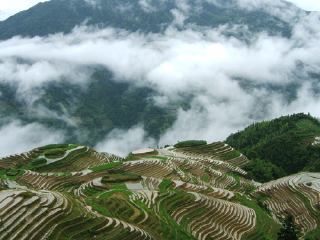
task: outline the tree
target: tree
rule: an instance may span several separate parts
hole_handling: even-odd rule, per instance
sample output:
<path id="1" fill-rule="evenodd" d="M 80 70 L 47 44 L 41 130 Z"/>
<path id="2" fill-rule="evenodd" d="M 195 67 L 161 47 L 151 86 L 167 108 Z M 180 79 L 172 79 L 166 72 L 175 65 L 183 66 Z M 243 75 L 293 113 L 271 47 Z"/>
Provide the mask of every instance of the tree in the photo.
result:
<path id="1" fill-rule="evenodd" d="M 282 223 L 282 227 L 283 225 L 282 229 L 281 227 L 278 233 L 278 240 L 298 240 L 300 235 L 300 231 L 298 227 L 294 224 L 294 218 L 292 214 L 290 212 L 285 218 Z"/>

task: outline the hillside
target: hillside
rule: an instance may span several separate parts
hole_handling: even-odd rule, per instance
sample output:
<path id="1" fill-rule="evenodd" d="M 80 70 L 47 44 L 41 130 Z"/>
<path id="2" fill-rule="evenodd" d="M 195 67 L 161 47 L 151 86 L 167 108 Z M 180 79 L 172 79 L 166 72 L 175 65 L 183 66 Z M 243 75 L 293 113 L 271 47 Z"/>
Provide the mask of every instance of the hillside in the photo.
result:
<path id="1" fill-rule="evenodd" d="M 144 4 L 138 0 L 120 0 L 96 1 L 96 4 L 91 4 L 90 1 L 77 0 L 76 5 L 73 0 L 51 0 L 51 1 L 40 3 L 30 9 L 21 12 L 0 23 L 0 39 L 8 39 L 18 35 L 26 37 L 43 36 L 59 32 L 70 33 L 75 26 L 84 23 L 87 25 L 96 25 L 100 27 L 111 27 L 125 29 L 134 32 L 140 30 L 144 32 L 161 32 L 171 25 L 175 17 L 172 11 L 178 6 L 174 0 L 164 1 L 151 1 Z M 194 23 L 200 26 L 204 26 L 217 27 L 226 23 L 233 24 L 242 23 L 250 26 L 250 31 L 262 31 L 267 30 L 271 35 L 276 35 L 280 32 L 284 36 L 291 37 L 291 25 L 262 11 L 257 10 L 249 12 L 236 8 L 236 4 L 234 2 L 234 8 L 225 8 L 229 4 L 222 2 L 216 5 L 206 1 L 190 1 L 190 11 L 189 16 L 185 21 L 190 24 Z M 198 8 L 202 8 L 200 13 Z"/>
<path id="2" fill-rule="evenodd" d="M 170 147 L 155 150 L 151 153 L 130 153 L 126 159 L 107 153 L 99 153 L 92 149 L 83 145 L 61 144 L 52 144 L 37 148 L 25 153 L 13 155 L 0 159 L 1 176 L 0 209 L 1 222 L 0 229 L 0 238 L 5 239 L 10 235 L 10 239 L 143 239 L 275 239 L 280 226 L 278 217 L 284 217 L 290 212 L 295 218 L 295 222 L 310 239 L 319 239 L 318 229 L 319 221 L 318 197 L 320 190 L 317 186 L 319 177 L 317 173 L 302 173 L 277 180 L 262 185 L 247 179 L 248 173 L 235 165 L 241 165 L 243 160 L 236 155 L 230 157 L 233 150 L 221 143 L 202 144 L 191 149 Z M 209 156 L 208 149 L 216 149 L 214 154 Z M 224 156 L 230 156 L 226 161 L 221 160 Z"/>
<path id="3" fill-rule="evenodd" d="M 119 128 L 127 129 L 139 123 L 144 124 L 145 128 L 152 137 L 159 138 L 160 134 L 165 132 L 170 125 L 175 121 L 176 115 L 173 110 L 183 106 L 187 110 L 189 100 L 178 101 L 167 108 L 161 108 L 155 105 L 152 101 L 147 100 L 157 93 L 153 89 L 146 87 L 136 87 L 128 83 L 119 83 L 114 81 L 112 74 L 108 70 L 99 68 L 95 70 L 91 77 L 89 86 L 81 86 L 64 81 L 56 83 L 52 82 L 44 85 L 42 89 L 43 94 L 39 95 L 37 100 L 33 102 L 31 107 L 27 102 L 16 99 L 16 93 L 19 87 L 8 84 L 0 83 L 1 92 L 0 97 L 0 103 L 2 107 L 0 110 L 0 116 L 4 125 L 7 121 L 5 117 L 10 116 L 13 118 L 21 120 L 24 124 L 30 124 L 34 122 L 42 124 L 47 128 L 56 129 L 63 129 L 68 133 L 65 140 L 69 142 L 82 143 L 93 146 L 104 138 L 112 129 Z M 79 139 L 79 134 L 87 137 Z"/>
<path id="4" fill-rule="evenodd" d="M 243 130 L 231 135 L 226 139 L 226 143 L 242 152 L 251 160 L 250 164 L 245 167 L 245 170 L 249 171 L 257 181 L 267 181 L 302 171 L 320 172 L 320 161 L 319 157 L 320 151 L 320 147 L 316 138 L 320 136 L 320 121 L 311 116 L 301 113 L 281 117 L 273 120 L 255 123 Z"/>
<path id="5" fill-rule="evenodd" d="M 298 41 L 295 36 L 300 20 L 304 21 L 310 14 L 285 1 L 276 1 L 270 8 L 262 4 L 252 7 L 244 6 L 240 0 L 220 1 L 192 0 L 188 1 L 130 0 L 52 0 L 38 4 L 27 10 L 20 12 L 0 23 L 0 76 L 0 130 L 9 128 L 12 122 L 19 133 L 14 135 L 18 140 L 21 130 L 37 127 L 48 130 L 48 134 L 60 132 L 53 142 L 69 142 L 87 145 L 93 147 L 104 141 L 112 138 L 114 131 L 125 131 L 129 129 L 141 128 L 142 141 L 149 139 L 156 145 L 164 143 L 170 137 L 162 137 L 172 128 L 190 128 L 181 120 L 188 116 L 198 116 L 207 120 L 222 121 L 222 117 L 217 118 L 215 112 L 229 112 L 236 102 L 240 110 L 244 103 L 234 98 L 238 96 L 260 104 L 246 108 L 240 116 L 247 118 L 238 122 L 228 123 L 228 127 L 233 129 L 238 125 L 245 126 L 253 120 L 266 119 L 273 111 L 266 111 L 267 102 L 258 99 L 253 90 L 265 92 L 266 96 L 274 93 L 282 96 L 280 105 L 289 105 L 299 97 L 298 92 L 305 82 L 312 82 L 316 97 L 318 89 L 317 82 L 319 73 L 310 69 L 318 69 L 300 58 L 292 60 L 292 69 L 284 73 L 278 73 L 283 67 L 278 67 L 280 60 L 274 59 L 276 70 L 271 66 L 258 76 L 248 74 L 249 69 L 260 69 L 264 64 L 254 67 L 251 59 L 266 59 L 265 52 L 277 57 L 282 44 L 295 47 Z M 293 80 L 289 82 L 280 80 L 278 82 L 266 80 L 269 72 Z M 203 124 L 199 119 L 197 128 L 208 128 L 217 124 Z M 228 128 L 215 139 L 205 138 L 214 141 L 225 138 Z M 212 111 L 211 106 L 216 106 L 219 110 Z M 193 138 L 191 133 L 183 139 Z M 32 147 L 43 144 L 38 141 Z M 288 56 L 280 52 L 278 56 Z M 204 95 L 208 100 L 202 101 Z M 173 142 L 179 140 L 171 138 Z M 249 112 L 258 114 L 245 114 Z"/>
<path id="6" fill-rule="evenodd" d="M 156 239 L 203 239 L 267 240 L 276 239 L 284 218 L 292 214 L 295 224 L 301 231 L 301 238 L 320 240 L 320 122 L 309 114 L 294 114 L 267 121 L 262 120 L 302 111 L 317 116 L 320 105 L 320 64 L 319 60 L 320 12 L 305 12 L 287 1 L 276 0 L 52 0 L 41 3 L 0 22 L 0 157 L 0 239 L 29 240 Z M 134 151 L 137 147 L 150 147 Z M 235 132 L 222 142 L 230 132 Z"/>

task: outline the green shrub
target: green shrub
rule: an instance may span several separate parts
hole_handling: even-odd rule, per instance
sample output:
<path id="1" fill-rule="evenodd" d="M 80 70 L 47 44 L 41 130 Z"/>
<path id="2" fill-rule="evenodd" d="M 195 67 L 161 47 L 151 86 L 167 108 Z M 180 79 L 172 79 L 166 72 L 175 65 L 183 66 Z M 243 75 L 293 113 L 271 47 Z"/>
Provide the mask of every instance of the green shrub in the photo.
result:
<path id="1" fill-rule="evenodd" d="M 222 156 L 224 159 L 225 160 L 229 160 L 240 156 L 241 154 L 240 152 L 236 151 L 232 151 L 232 152 L 222 155 Z"/>
<path id="2" fill-rule="evenodd" d="M 188 141 L 183 141 L 178 143 L 173 146 L 177 148 L 186 147 L 191 147 L 196 146 L 203 145 L 207 144 L 207 142 L 203 140 L 186 140 Z"/>
<path id="3" fill-rule="evenodd" d="M 109 186 L 112 188 L 110 189 L 119 190 L 126 190 L 127 189 L 126 185 L 122 184 L 124 185 L 115 185 Z"/>
<path id="4" fill-rule="evenodd" d="M 39 158 L 34 160 L 29 164 L 34 165 L 46 164 L 47 162 L 47 160 L 43 158 Z"/>
<path id="5" fill-rule="evenodd" d="M 138 174 L 128 173 L 122 173 L 118 174 L 115 174 L 103 176 L 101 182 L 106 183 L 118 183 L 128 181 L 134 181 L 141 180 L 142 176 Z"/>
<path id="6" fill-rule="evenodd" d="M 9 176 L 14 176 L 18 174 L 19 174 L 20 171 L 18 170 L 10 169 L 6 171 L 6 175 Z"/>
<path id="7" fill-rule="evenodd" d="M 57 149 L 52 149 L 44 152 L 45 157 L 51 158 L 63 156 L 65 152 L 62 148 L 55 148 Z"/>
<path id="8" fill-rule="evenodd" d="M 104 164 L 106 165 L 101 165 L 96 167 L 90 168 L 89 169 L 93 171 L 103 170 L 115 167 L 116 166 L 122 164 L 122 162 L 112 162 L 114 163 Z"/>
<path id="9" fill-rule="evenodd" d="M 109 170 L 108 173 L 111 174 L 120 174 L 124 173 L 124 170 L 122 169 L 118 169 L 114 170 Z"/>
<path id="10" fill-rule="evenodd" d="M 160 183 L 158 187 L 160 191 L 161 190 L 166 190 L 172 185 L 172 181 L 168 179 L 163 179 L 161 183 Z"/>
<path id="11" fill-rule="evenodd" d="M 51 144 L 40 147 L 39 146 L 39 150 L 53 149 L 56 148 L 65 148 L 69 146 L 70 145 L 66 143 L 64 144 Z"/>

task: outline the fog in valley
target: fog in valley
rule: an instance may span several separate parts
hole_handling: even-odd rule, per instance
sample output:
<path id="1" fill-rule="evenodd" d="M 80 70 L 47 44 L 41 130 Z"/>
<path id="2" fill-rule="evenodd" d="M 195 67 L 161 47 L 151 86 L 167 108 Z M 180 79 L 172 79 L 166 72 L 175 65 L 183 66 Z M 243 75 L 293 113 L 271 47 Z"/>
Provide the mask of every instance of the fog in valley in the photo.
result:
<path id="1" fill-rule="evenodd" d="M 150 87 L 158 93 L 147 100 L 152 101 L 159 107 L 166 107 L 172 102 L 179 101 L 185 94 L 193 97 L 188 110 L 177 109 L 177 121 L 161 136 L 159 141 L 147 135 L 141 123 L 129 129 L 115 129 L 94 147 L 97 151 L 109 152 L 123 156 L 137 148 L 162 146 L 189 139 L 202 139 L 210 142 L 223 140 L 230 134 L 242 129 L 256 121 L 266 120 L 293 113 L 304 112 L 320 118 L 320 47 L 319 43 L 320 35 L 319 12 L 307 13 L 293 6 L 283 11 L 278 10 L 285 3 L 281 1 L 253 0 L 239 0 L 238 7 L 250 10 L 263 8 L 270 14 L 290 23 L 293 29 L 291 38 L 270 35 L 266 32 L 252 33 L 244 25 L 223 25 L 218 28 L 201 27 L 184 23 L 189 11 L 188 1 L 177 1 L 175 9 L 171 11 L 174 17 L 172 24 L 162 33 L 129 32 L 121 29 L 92 27 L 85 24 L 75 27 L 70 34 L 59 33 L 45 37 L 24 38 L 19 36 L 0 42 L 0 81 L 16 87 L 15 97 L 27 104 L 29 113 L 39 118 L 47 117 L 61 119 L 68 125 L 76 127 L 78 123 L 68 111 L 59 114 L 43 106 L 34 104 L 44 93 L 41 88 L 51 82 L 67 81 L 76 86 L 80 86 L 85 91 L 95 68 L 102 67 L 109 69 L 113 73 L 115 82 L 129 82 L 139 87 Z M 51 143 L 63 142 L 67 133 L 62 129 L 50 129 L 37 122 L 25 125 L 18 119 L 3 115 L 1 119 L 0 139 L 1 143 L 0 152 L 1 156 L 28 151 L 35 147 Z M 156 11 L 148 0 L 140 0 L 141 8 L 147 11 Z M 99 7 L 99 1 L 88 1 L 91 7 Z M 233 37 L 234 33 L 241 33 L 241 38 Z M 72 104 L 77 104 L 77 100 L 71 100 Z M 219 1 L 207 0 L 218 4 Z"/>

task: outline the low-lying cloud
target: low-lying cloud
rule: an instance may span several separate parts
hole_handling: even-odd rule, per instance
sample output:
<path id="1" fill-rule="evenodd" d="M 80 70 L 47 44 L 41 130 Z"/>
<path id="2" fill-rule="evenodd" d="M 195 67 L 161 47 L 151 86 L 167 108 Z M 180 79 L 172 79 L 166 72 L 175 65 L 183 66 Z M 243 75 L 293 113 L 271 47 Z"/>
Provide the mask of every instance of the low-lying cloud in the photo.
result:
<path id="1" fill-rule="evenodd" d="M 99 143 L 95 147 L 95 149 L 100 152 L 107 152 L 115 154 L 123 157 L 132 151 L 136 149 L 147 147 L 155 147 L 157 142 L 153 139 L 147 136 L 147 134 L 143 128 L 143 126 L 136 126 L 128 130 L 115 129 L 111 132 L 105 140 Z"/>
<path id="2" fill-rule="evenodd" d="M 18 153 L 27 152 L 37 147 L 42 146 L 49 144 L 56 143 L 63 143 L 64 139 L 64 135 L 63 131 L 51 130 L 37 123 L 33 123 L 26 125 L 20 124 L 22 123 L 14 119 L 11 123 L 5 125 L 0 128 L 0 156 L 3 157 Z"/>
<path id="3" fill-rule="evenodd" d="M 320 74 L 320 49 L 319 42 L 320 34 L 319 13 L 306 14 L 296 10 L 290 9 L 292 19 L 293 33 L 290 39 L 279 36 L 269 36 L 266 32 L 258 33 L 250 33 L 245 26 L 237 25 L 232 26 L 226 25 L 215 28 L 198 27 L 194 25 L 184 25 L 184 17 L 188 10 L 187 2 L 181 2 L 172 13 L 176 18 L 170 27 L 162 33 L 153 33 L 129 32 L 124 30 L 109 28 L 102 29 L 78 25 L 70 34 L 56 34 L 45 37 L 24 38 L 18 37 L 0 42 L 0 82 L 17 84 L 20 100 L 33 104 L 35 95 L 34 90 L 46 83 L 64 79 L 73 84 L 84 85 L 90 81 L 91 68 L 102 66 L 113 72 L 115 81 L 130 82 L 139 86 L 153 87 L 159 94 L 153 98 L 158 106 L 166 107 L 170 102 L 179 99 L 182 93 L 194 96 L 190 110 L 178 109 L 177 120 L 169 131 L 160 137 L 160 145 L 173 143 L 187 139 L 204 139 L 210 141 L 224 140 L 229 134 L 243 128 L 252 122 L 298 112 L 310 112 L 313 116 L 320 117 L 318 110 L 320 100 L 314 89 L 319 88 L 319 79 L 310 77 L 310 73 Z M 157 141 L 148 137 L 140 125 L 127 131 L 118 129 L 110 133 L 103 142 L 97 144 L 96 148 L 100 151 L 114 152 L 122 155 L 140 147 L 155 147 Z M 249 36 L 247 41 L 224 35 L 227 32 L 241 30 Z M 293 99 L 288 100 L 285 95 L 287 88 L 291 84 L 298 86 L 296 90 L 292 90 Z M 6 126 L 20 131 L 25 128 L 16 124 Z M 141 5 L 152 10 L 149 1 L 140 1 Z M 265 1 L 255 1 L 255 7 L 264 6 Z M 59 134 L 49 140 L 58 139 L 63 135 Z M 179 30 L 175 27 L 184 26 L 184 30 Z M 54 118 L 59 118 L 52 113 L 48 114 Z M 14 147 L 6 146 L 15 153 Z M 69 116 L 65 112 L 66 122 Z"/>

